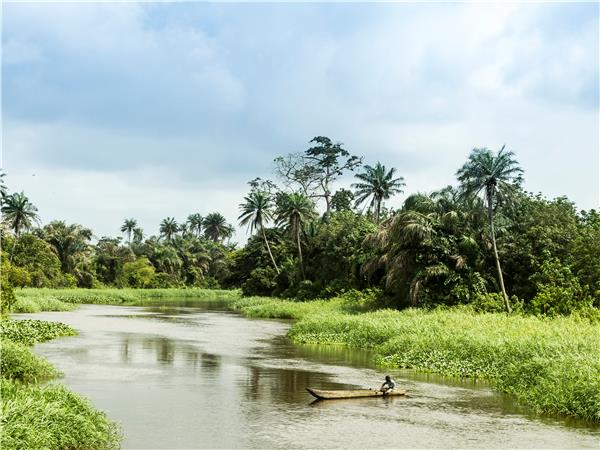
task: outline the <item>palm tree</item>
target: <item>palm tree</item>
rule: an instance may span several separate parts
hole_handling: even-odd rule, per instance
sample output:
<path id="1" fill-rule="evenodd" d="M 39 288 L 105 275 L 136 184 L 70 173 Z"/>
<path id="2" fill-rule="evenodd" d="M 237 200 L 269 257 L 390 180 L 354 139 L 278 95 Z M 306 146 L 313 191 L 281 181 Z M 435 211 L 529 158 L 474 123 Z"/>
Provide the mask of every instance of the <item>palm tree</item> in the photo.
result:
<path id="1" fill-rule="evenodd" d="M 92 236 L 92 231 L 77 224 L 68 225 L 63 221 L 53 221 L 44 227 L 42 234 L 44 240 L 50 244 L 61 262 L 61 269 L 63 273 L 73 273 L 77 265 L 85 260 L 89 247 L 88 243 Z"/>
<path id="2" fill-rule="evenodd" d="M 39 217 L 37 214 L 37 209 L 29 200 L 26 195 L 22 192 L 4 196 L 1 211 L 3 215 L 3 220 L 14 230 L 15 236 L 10 257 L 10 262 L 12 262 L 15 246 L 21 231 L 32 228 L 34 223 L 39 223 Z"/>
<path id="3" fill-rule="evenodd" d="M 233 233 L 233 227 L 227 223 L 225 218 L 222 214 L 215 212 L 207 215 L 202 222 L 204 229 L 204 233 L 207 238 L 212 240 L 216 242 L 223 240 L 224 238 L 231 237 Z"/>
<path id="4" fill-rule="evenodd" d="M 240 225 L 248 225 L 251 235 L 255 228 L 261 232 L 271 259 L 277 274 L 281 273 L 274 259 L 264 228 L 266 222 L 272 221 L 272 199 L 269 193 L 262 191 L 252 191 L 248 196 L 244 198 L 245 203 L 239 205 L 242 212 L 238 218 Z"/>
<path id="5" fill-rule="evenodd" d="M 317 217 L 314 204 L 312 200 L 306 196 L 300 193 L 293 193 L 289 194 L 283 193 L 277 197 L 276 223 L 279 225 L 285 225 L 288 229 L 292 237 L 295 238 L 298 250 L 299 262 L 302 275 L 305 279 L 302 257 L 301 242 L 300 235 L 305 224 Z"/>
<path id="6" fill-rule="evenodd" d="M 5 183 L 4 177 L 6 176 L 6 172 L 0 171 L 0 206 L 4 201 L 5 199 L 8 195 L 8 188 Z"/>
<path id="7" fill-rule="evenodd" d="M 486 202 L 494 257 L 500 286 L 504 300 L 506 311 L 511 312 L 508 296 L 505 288 L 496 242 L 494 226 L 494 211 L 499 201 L 508 198 L 517 191 L 522 181 L 523 170 L 520 168 L 513 152 L 505 150 L 504 145 L 497 154 L 486 148 L 477 148 L 473 149 L 466 163 L 456 173 L 458 180 L 461 184 L 462 195 L 466 198 L 471 198 L 482 194 Z"/>
<path id="8" fill-rule="evenodd" d="M 137 221 L 135 219 L 131 218 L 129 219 L 125 219 L 125 220 L 121 228 L 121 232 L 125 233 L 127 236 L 129 246 L 131 246 L 131 240 L 132 234 L 137 225 Z"/>
<path id="9" fill-rule="evenodd" d="M 203 219 L 201 215 L 197 213 L 196 213 L 189 215 L 187 219 L 187 223 L 189 227 L 189 230 L 197 237 L 199 237 L 201 233 L 202 227 Z"/>
<path id="10" fill-rule="evenodd" d="M 393 195 L 403 192 L 401 188 L 405 186 L 403 177 L 394 178 L 397 169 L 391 168 L 388 172 L 385 166 L 378 162 L 374 167 L 367 165 L 363 166 L 365 171 L 354 176 L 363 182 L 351 184 L 356 190 L 356 205 L 359 205 L 371 198 L 369 209 L 375 211 L 376 222 L 380 223 L 380 213 L 383 200 L 387 200 Z"/>
<path id="11" fill-rule="evenodd" d="M 166 241 L 171 241 L 173 237 L 179 230 L 179 226 L 174 218 L 170 217 L 166 217 L 160 224 L 159 230 L 162 236 L 163 236 L 168 240 Z"/>
<path id="12" fill-rule="evenodd" d="M 143 228 L 137 227 L 133 229 L 133 241 L 138 244 L 142 242 L 144 238 Z"/>

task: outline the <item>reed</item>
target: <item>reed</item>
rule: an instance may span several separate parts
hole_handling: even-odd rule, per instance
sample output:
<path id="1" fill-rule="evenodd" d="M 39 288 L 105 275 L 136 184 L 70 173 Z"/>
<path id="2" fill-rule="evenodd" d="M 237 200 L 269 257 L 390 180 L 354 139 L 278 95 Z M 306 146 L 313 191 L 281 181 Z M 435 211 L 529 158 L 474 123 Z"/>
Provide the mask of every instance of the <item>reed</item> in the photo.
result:
<path id="1" fill-rule="evenodd" d="M 343 302 L 336 300 L 329 302 L 320 301 L 301 303 L 264 298 L 251 298 L 234 301 L 234 307 L 250 317 L 282 317 L 296 319 L 288 335 L 298 343 L 349 345 L 356 348 L 374 349 L 377 364 L 386 367 L 407 368 L 441 374 L 452 377 L 469 377 L 489 380 L 496 390 L 510 394 L 539 413 L 578 417 L 589 421 L 600 422 L 600 326 L 595 322 L 577 317 L 546 318 L 498 313 L 477 313 L 467 308 L 460 308 L 429 311 L 410 309 L 402 311 L 388 310 L 351 314 L 347 313 Z"/>

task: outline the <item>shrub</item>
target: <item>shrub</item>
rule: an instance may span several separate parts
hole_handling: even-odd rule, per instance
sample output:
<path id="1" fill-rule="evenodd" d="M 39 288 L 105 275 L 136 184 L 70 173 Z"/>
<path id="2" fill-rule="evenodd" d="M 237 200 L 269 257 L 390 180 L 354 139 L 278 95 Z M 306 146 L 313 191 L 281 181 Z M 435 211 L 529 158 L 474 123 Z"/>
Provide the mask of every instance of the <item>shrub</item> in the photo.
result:
<path id="1" fill-rule="evenodd" d="M 126 262 L 123 266 L 122 270 L 118 276 L 117 281 L 117 285 L 120 287 L 148 288 L 153 286 L 155 277 L 156 276 L 154 268 L 146 257 L 141 257 L 132 262 Z"/>
<path id="2" fill-rule="evenodd" d="M 266 267 L 260 267 L 252 270 L 249 277 L 241 286 L 242 294 L 246 296 L 255 295 L 268 295 L 276 289 L 277 285 L 277 273 L 274 268 L 268 266 Z"/>

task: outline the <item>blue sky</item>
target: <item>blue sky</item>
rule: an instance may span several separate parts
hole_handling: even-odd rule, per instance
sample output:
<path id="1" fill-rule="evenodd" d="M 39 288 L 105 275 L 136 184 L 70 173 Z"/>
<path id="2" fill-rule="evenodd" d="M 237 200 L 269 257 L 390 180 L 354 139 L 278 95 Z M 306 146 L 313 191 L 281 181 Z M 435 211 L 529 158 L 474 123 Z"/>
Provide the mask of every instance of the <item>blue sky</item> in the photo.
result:
<path id="1" fill-rule="evenodd" d="M 183 220 L 189 213 L 219 210 L 233 223 L 248 180 L 258 176 L 271 177 L 273 157 L 305 149 L 312 136 L 327 135 L 372 164 L 378 161 L 396 168 L 405 178 L 408 192 L 433 190 L 455 182 L 454 174 L 473 147 L 486 146 L 496 150 L 504 144 L 515 152 L 525 171 L 527 189 L 552 197 L 565 194 L 585 210 L 599 206 L 599 4 L 424 4 L 266 3 L 262 4 L 206 3 L 4 3 L 2 25 L 2 88 L 3 164 L 10 189 L 24 190 L 39 209 L 43 222 L 60 218 L 90 226 L 100 235 L 117 235 L 124 217 L 136 217 L 148 234 L 156 232 L 158 221 L 169 215 Z M 401 206 L 403 195 L 390 201 L 390 206 Z M 236 238 L 241 242 L 245 233 L 241 229 Z"/>

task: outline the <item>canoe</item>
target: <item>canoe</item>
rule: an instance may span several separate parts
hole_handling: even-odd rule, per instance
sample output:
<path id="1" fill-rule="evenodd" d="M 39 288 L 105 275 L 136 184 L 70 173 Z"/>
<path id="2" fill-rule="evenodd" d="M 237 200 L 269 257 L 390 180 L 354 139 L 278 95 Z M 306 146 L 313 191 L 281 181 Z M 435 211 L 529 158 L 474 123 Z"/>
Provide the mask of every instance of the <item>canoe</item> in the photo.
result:
<path id="1" fill-rule="evenodd" d="M 401 396 L 406 395 L 406 390 L 402 390 L 396 389 L 391 392 L 384 394 L 381 390 L 369 389 L 345 390 L 320 390 L 309 388 L 307 388 L 307 391 L 316 398 L 321 400 L 332 399 L 346 399 L 351 398 L 393 396 Z"/>

